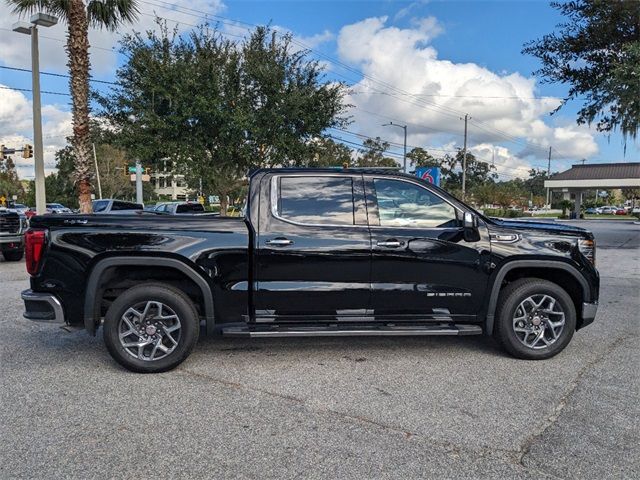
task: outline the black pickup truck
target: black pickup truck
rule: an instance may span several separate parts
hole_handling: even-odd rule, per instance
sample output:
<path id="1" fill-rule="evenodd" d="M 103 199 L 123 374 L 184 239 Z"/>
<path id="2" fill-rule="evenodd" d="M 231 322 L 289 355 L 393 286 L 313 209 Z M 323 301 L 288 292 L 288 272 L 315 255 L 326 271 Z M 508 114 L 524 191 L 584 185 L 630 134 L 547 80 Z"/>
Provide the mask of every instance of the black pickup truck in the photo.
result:
<path id="1" fill-rule="evenodd" d="M 576 331 L 595 320 L 599 289 L 593 234 L 582 229 L 558 224 L 488 219 L 438 188 L 412 176 L 380 169 L 271 169 L 252 172 L 244 218 L 157 215 L 152 213 L 124 215 L 63 215 L 34 217 L 26 234 L 26 260 L 32 288 L 23 293 L 27 319 L 83 326 L 92 335 L 102 324 L 105 343 L 115 360 L 133 372 L 163 372 L 181 363 L 193 350 L 201 329 L 209 334 L 252 337 L 380 335 L 494 335 L 509 353 L 524 359 L 547 359 L 564 349 Z"/>

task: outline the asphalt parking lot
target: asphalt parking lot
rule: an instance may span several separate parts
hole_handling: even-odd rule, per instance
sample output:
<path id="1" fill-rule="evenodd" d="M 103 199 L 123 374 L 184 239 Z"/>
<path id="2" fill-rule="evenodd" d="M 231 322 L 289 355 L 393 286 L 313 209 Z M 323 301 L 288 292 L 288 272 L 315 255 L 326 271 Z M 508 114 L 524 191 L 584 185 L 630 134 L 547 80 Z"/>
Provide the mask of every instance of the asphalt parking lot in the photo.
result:
<path id="1" fill-rule="evenodd" d="M 595 324 L 577 333 L 566 351 L 548 361 L 528 362 L 507 357 L 490 339 L 482 337 L 279 339 L 202 339 L 192 356 L 175 371 L 157 375 L 137 375 L 121 369 L 108 355 L 101 338 L 23 320 L 20 292 L 29 285 L 23 263 L 0 262 L 0 478 L 591 478 L 640 478 L 640 225 L 602 220 L 579 224 L 594 230 L 598 243 L 597 262 L 601 275 L 601 304 Z"/>

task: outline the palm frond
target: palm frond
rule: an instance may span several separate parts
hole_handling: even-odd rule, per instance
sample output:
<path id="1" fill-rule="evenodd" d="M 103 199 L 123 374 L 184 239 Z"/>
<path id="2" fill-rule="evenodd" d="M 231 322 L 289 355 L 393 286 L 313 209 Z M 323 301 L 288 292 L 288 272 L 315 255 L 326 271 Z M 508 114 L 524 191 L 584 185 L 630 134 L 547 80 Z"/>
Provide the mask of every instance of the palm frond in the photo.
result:
<path id="1" fill-rule="evenodd" d="M 105 28 L 112 31 L 116 30 L 121 24 L 134 22 L 137 18 L 139 12 L 136 0 L 90 0 L 87 6 L 87 13 L 89 22 L 91 26 L 99 28 Z"/>
<path id="2" fill-rule="evenodd" d="M 69 0 L 5 0 L 7 5 L 13 8 L 12 9 L 13 13 L 20 15 L 31 14 L 38 12 L 48 13 L 57 17 L 66 22 L 67 18 Z"/>

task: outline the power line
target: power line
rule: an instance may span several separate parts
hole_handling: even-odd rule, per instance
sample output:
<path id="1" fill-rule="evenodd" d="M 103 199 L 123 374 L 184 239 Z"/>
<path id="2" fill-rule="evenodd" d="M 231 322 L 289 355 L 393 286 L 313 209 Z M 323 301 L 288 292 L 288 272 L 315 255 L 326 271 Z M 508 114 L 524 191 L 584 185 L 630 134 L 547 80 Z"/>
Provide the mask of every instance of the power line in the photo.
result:
<path id="1" fill-rule="evenodd" d="M 40 38 L 44 38 L 50 40 L 56 41 L 58 42 L 64 43 L 68 42 L 64 39 L 57 38 L 44 35 L 39 35 Z M 113 53 L 114 53 L 114 51 L 113 47 L 109 48 L 92 45 L 90 45 L 90 49 L 95 49 L 107 51 Z M 4 31 L 13 33 L 13 30 L 5 28 L 0 28 L 0 31 Z"/>
<path id="2" fill-rule="evenodd" d="M 550 96 L 542 96 L 538 97 L 534 96 L 502 96 L 480 95 L 462 95 L 454 94 L 456 95 L 438 94 L 404 94 L 416 97 L 431 97 L 454 98 L 465 98 L 488 99 L 524 99 L 535 100 L 556 99 L 556 97 Z M 356 95 L 361 94 L 380 94 L 380 92 L 356 91 L 349 92 Z"/>
<path id="3" fill-rule="evenodd" d="M 19 88 L 6 86 L 0 86 L 0 89 L 4 89 L 18 91 L 28 92 L 32 92 L 32 89 Z M 40 91 L 41 94 L 55 95 L 66 96 L 72 96 L 68 93 L 58 92 L 44 91 Z"/>
<path id="4" fill-rule="evenodd" d="M 31 69 L 22 68 L 7 66 L 0 65 L 0 68 L 3 69 L 28 73 L 31 73 Z M 71 76 L 67 74 L 63 74 L 48 72 L 42 72 L 41 70 L 40 74 L 43 75 L 64 78 L 71 78 Z M 93 83 L 97 83 L 113 85 L 119 85 L 115 82 L 103 80 L 94 79 L 90 77 L 89 81 Z"/>

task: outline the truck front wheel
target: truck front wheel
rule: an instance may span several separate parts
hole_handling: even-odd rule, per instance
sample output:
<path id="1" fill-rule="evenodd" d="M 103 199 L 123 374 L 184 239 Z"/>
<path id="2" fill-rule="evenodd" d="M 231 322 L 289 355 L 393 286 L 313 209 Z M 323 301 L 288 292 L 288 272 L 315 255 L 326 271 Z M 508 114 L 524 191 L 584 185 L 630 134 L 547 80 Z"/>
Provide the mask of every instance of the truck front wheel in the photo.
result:
<path id="1" fill-rule="evenodd" d="M 199 332 L 199 319 L 197 311 L 190 298 L 177 288 L 155 283 L 146 283 L 131 288 L 117 297 L 106 313 L 104 323 L 104 340 L 110 354 L 119 364 L 132 371 L 140 373 L 155 373 L 170 370 L 185 360 L 193 349 L 197 341 Z"/>
<path id="2" fill-rule="evenodd" d="M 576 325 L 576 313 L 574 304 L 567 292 L 556 284 L 546 280 L 534 278 L 525 278 L 512 282 L 502 291 L 499 298 L 499 305 L 496 315 L 496 325 L 495 336 L 505 349 L 515 357 L 532 360 L 547 359 L 557 354 L 567 346 L 573 336 Z"/>

